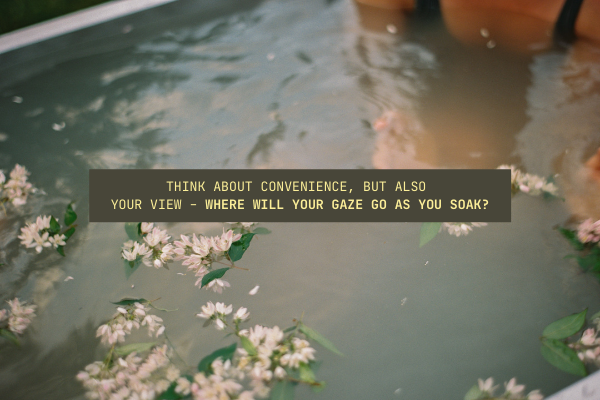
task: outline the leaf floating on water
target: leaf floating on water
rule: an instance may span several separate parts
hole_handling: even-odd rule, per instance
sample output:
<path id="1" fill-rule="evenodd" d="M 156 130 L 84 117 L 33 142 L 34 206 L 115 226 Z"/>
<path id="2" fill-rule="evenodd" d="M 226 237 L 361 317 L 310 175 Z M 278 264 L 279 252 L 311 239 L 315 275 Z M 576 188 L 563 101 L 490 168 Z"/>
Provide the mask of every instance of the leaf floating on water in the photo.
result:
<path id="1" fill-rule="evenodd" d="M 60 230 L 60 225 L 53 215 L 52 217 L 51 215 L 50 224 L 50 226 L 49 231 L 51 235 L 56 235 Z"/>
<path id="2" fill-rule="evenodd" d="M 175 389 L 178 385 L 177 381 L 172 382 L 168 389 L 161 394 L 155 399 L 160 400 L 177 400 L 190 399 L 193 398 L 189 395 L 183 395 L 176 392 Z M 189 380 L 187 381 L 193 382 L 193 377 L 186 375 L 181 376 Z"/>
<path id="3" fill-rule="evenodd" d="M 304 363 L 300 363 L 299 366 L 299 370 L 300 380 L 311 383 L 315 382 L 315 375 L 311 368 L 308 364 Z"/>
<path id="4" fill-rule="evenodd" d="M 586 376 L 587 372 L 585 366 L 578 356 L 576 352 L 560 340 L 543 338 L 542 343 L 541 352 L 544 358 L 552 365 L 568 373 L 580 376 Z"/>
<path id="5" fill-rule="evenodd" d="M 252 239 L 255 234 L 253 233 L 246 233 L 237 241 L 232 244 L 228 252 L 229 258 L 233 262 L 240 260 L 245 252 L 249 247 L 250 243 Z"/>
<path id="6" fill-rule="evenodd" d="M 221 358 L 223 362 L 227 361 L 232 359 L 234 355 L 237 348 L 237 343 L 233 343 L 232 345 L 221 348 L 217 350 L 205 357 L 199 362 L 198 367 L 198 372 L 204 372 L 208 374 L 212 373 L 212 369 L 211 365 L 217 358 Z"/>
<path id="7" fill-rule="evenodd" d="M 65 257 L 64 248 L 64 246 L 58 246 L 56 249 L 57 251 L 61 256 Z"/>
<path id="8" fill-rule="evenodd" d="M 143 240 L 140 234 L 140 229 L 141 223 L 137 222 L 126 222 L 124 226 L 126 232 L 130 240 L 139 241 Z"/>
<path id="9" fill-rule="evenodd" d="M 332 352 L 341 356 L 344 355 L 335 347 L 333 343 L 323 336 L 323 335 L 311 328 L 301 323 L 299 325 L 299 330 L 303 333 L 310 339 L 314 340 L 325 348 Z"/>
<path id="10" fill-rule="evenodd" d="M 543 337 L 550 339 L 565 339 L 573 335 L 583 328 L 587 311 L 587 308 L 584 311 L 562 318 L 548 325 L 542 333 Z"/>
<path id="11" fill-rule="evenodd" d="M 112 304 L 119 305 L 130 305 L 136 303 L 148 303 L 148 300 L 147 300 L 143 298 L 124 298 L 117 302 L 111 302 Z"/>
<path id="12" fill-rule="evenodd" d="M 0 336 L 10 341 L 18 347 L 20 347 L 20 342 L 16 335 L 12 332 L 6 329 L 0 329 Z"/>
<path id="13" fill-rule="evenodd" d="M 222 268 L 220 269 L 214 270 L 205 275 L 202 279 L 201 286 L 201 288 L 207 285 L 211 282 L 216 279 L 219 279 L 224 276 L 224 274 L 231 268 Z"/>
<path id="14" fill-rule="evenodd" d="M 75 231 L 75 227 L 72 227 L 66 231 L 65 232 L 64 234 L 66 238 L 65 237 L 65 241 L 66 241 L 73 235 Z"/>
<path id="15" fill-rule="evenodd" d="M 244 336 L 240 336 L 240 338 L 243 348 L 247 351 L 248 355 L 252 357 L 258 355 L 257 350 L 253 343 L 252 343 L 248 337 Z"/>
<path id="16" fill-rule="evenodd" d="M 73 209 L 72 204 L 73 206 L 73 202 L 71 202 L 67 207 L 64 217 L 64 221 L 66 226 L 71 226 L 77 219 L 77 215 Z"/>
<path id="17" fill-rule="evenodd" d="M 474 385 L 466 394 L 464 398 L 464 400 L 478 400 L 482 392 L 481 391 L 478 386 L 479 385 Z"/>
<path id="18" fill-rule="evenodd" d="M 291 382 L 287 380 L 279 380 L 273 387 L 271 391 L 271 395 L 270 400 L 294 400 L 294 391 L 295 383 Z"/>
<path id="19" fill-rule="evenodd" d="M 124 262 L 124 266 L 126 278 L 127 279 L 137 270 L 142 263 L 142 261 L 141 260 L 131 261 L 123 260 Z"/>
<path id="20" fill-rule="evenodd" d="M 430 223 L 432 222 L 427 222 L 422 224 L 420 234 L 420 240 L 419 247 L 423 246 L 434 238 L 438 233 L 441 227 L 442 223 L 440 222 Z"/>

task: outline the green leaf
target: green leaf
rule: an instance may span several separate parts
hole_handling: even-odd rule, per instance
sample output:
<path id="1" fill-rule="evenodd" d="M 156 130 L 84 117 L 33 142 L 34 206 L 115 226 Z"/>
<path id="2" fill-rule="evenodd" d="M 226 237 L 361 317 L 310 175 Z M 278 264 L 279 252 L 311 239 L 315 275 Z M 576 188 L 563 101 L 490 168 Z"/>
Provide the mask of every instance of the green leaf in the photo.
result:
<path id="1" fill-rule="evenodd" d="M 595 265 L 595 259 L 588 254 L 587 256 L 578 256 L 576 257 L 578 264 L 583 270 L 587 272 L 590 269 Z"/>
<path id="2" fill-rule="evenodd" d="M 237 347 L 237 343 L 233 343 L 232 345 L 225 347 L 221 348 L 206 356 L 199 362 L 198 367 L 198 372 L 205 372 L 207 375 L 212 373 L 211 363 L 220 357 L 224 361 L 232 359 L 235 353 Z"/>
<path id="3" fill-rule="evenodd" d="M 114 354 L 122 357 L 134 352 L 140 353 L 149 350 L 157 344 L 157 342 L 145 342 L 141 343 L 134 343 L 114 348 Z"/>
<path id="4" fill-rule="evenodd" d="M 240 336 L 240 338 L 243 348 L 245 349 L 249 356 L 256 356 L 257 354 L 257 350 L 256 348 L 250 340 L 245 336 Z"/>
<path id="5" fill-rule="evenodd" d="M 15 345 L 20 348 L 20 342 L 17 336 L 12 332 L 6 329 L 0 329 L 0 336 L 10 341 Z"/>
<path id="6" fill-rule="evenodd" d="M 73 203 L 72 201 L 67 207 L 64 217 L 65 226 L 71 226 L 77 219 L 77 215 L 73 209 L 72 207 Z"/>
<path id="7" fill-rule="evenodd" d="M 259 235 L 264 235 L 272 233 L 270 232 L 272 231 L 268 229 L 263 227 L 258 227 L 254 229 L 252 233 Z"/>
<path id="8" fill-rule="evenodd" d="M 241 259 L 244 253 L 248 248 L 253 237 L 256 233 L 246 233 L 237 241 L 232 244 L 228 252 L 229 258 L 233 262 L 237 261 Z"/>
<path id="9" fill-rule="evenodd" d="M 570 315 L 560 319 L 548 325 L 542 333 L 543 337 L 550 339 L 565 339 L 577 333 L 584 326 L 587 309 L 582 311 L 582 312 Z"/>
<path id="10" fill-rule="evenodd" d="M 430 222 L 426 222 L 422 224 L 420 234 L 420 240 L 419 247 L 423 246 L 434 238 L 438 233 L 442 223 L 436 222 L 432 223 Z"/>
<path id="11" fill-rule="evenodd" d="M 560 340 L 542 338 L 542 343 L 541 352 L 544 358 L 552 365 L 568 373 L 580 376 L 586 376 L 587 372 L 584 364 L 578 357 L 576 352 Z"/>
<path id="12" fill-rule="evenodd" d="M 141 298 L 133 299 L 135 298 L 124 298 L 117 302 L 111 302 L 112 304 L 124 306 L 122 305 L 131 305 L 137 302 L 140 303 L 148 303 L 148 300 Z"/>
<path id="13" fill-rule="evenodd" d="M 303 333 L 310 339 L 314 340 L 325 348 L 332 352 L 341 356 L 344 355 L 333 345 L 334 344 L 318 332 L 311 328 L 310 328 L 302 323 L 299 324 L 299 330 Z"/>
<path id="14" fill-rule="evenodd" d="M 59 233 L 60 229 L 60 225 L 53 215 L 52 217 L 51 215 L 50 226 L 49 231 L 51 235 L 55 235 L 55 234 Z"/>
<path id="15" fill-rule="evenodd" d="M 311 383 L 315 382 L 315 375 L 311 368 L 308 364 L 302 362 L 302 363 L 299 364 L 299 372 L 300 380 L 304 381 L 305 382 Z"/>
<path id="16" fill-rule="evenodd" d="M 575 249 L 580 251 L 583 250 L 584 246 L 578 239 L 575 231 L 564 228 L 559 227 L 558 229 L 560 233 L 564 236 Z"/>
<path id="17" fill-rule="evenodd" d="M 479 389 L 478 385 L 474 385 L 466 394 L 464 398 L 464 400 L 478 400 L 480 395 L 482 394 L 481 390 Z"/>
<path id="18" fill-rule="evenodd" d="M 270 400 L 294 400 L 294 388 L 295 384 L 289 381 L 285 380 L 280 380 L 272 387 L 271 393 Z"/>
<path id="19" fill-rule="evenodd" d="M 283 333 L 287 333 L 292 331 L 296 329 L 298 327 L 295 325 L 290 327 L 289 327 L 283 330 Z"/>
<path id="20" fill-rule="evenodd" d="M 224 276 L 224 274 L 231 268 L 225 267 L 227 268 L 222 268 L 214 270 L 208 273 L 202 278 L 201 287 L 201 288 L 205 286 L 215 279 L 219 279 Z"/>
<path id="21" fill-rule="evenodd" d="M 66 236 L 65 241 L 66 241 L 73 235 L 76 229 L 75 227 L 71 227 L 71 228 L 64 232 L 65 238 Z"/>
<path id="22" fill-rule="evenodd" d="M 141 260 L 131 261 L 124 260 L 124 267 L 126 279 L 130 279 L 129 278 L 139 267 L 142 263 L 142 261 Z"/>
<path id="23" fill-rule="evenodd" d="M 316 385 L 311 385 L 311 387 L 314 393 L 318 393 L 325 389 L 326 385 L 326 383 L 325 381 L 321 381 L 316 383 L 318 384 Z"/>
<path id="24" fill-rule="evenodd" d="M 176 392 L 175 393 L 175 389 L 177 386 L 177 382 L 172 382 L 168 389 L 159 395 L 156 399 L 159 400 L 179 400 L 184 398 L 184 397 Z"/>
<path id="25" fill-rule="evenodd" d="M 56 248 L 56 249 L 59 254 L 64 257 L 65 257 L 64 246 L 61 245 Z"/>
<path id="26" fill-rule="evenodd" d="M 126 222 L 124 226 L 126 233 L 130 240 L 139 241 L 143 240 L 140 233 L 140 229 L 141 223 L 137 222 Z"/>

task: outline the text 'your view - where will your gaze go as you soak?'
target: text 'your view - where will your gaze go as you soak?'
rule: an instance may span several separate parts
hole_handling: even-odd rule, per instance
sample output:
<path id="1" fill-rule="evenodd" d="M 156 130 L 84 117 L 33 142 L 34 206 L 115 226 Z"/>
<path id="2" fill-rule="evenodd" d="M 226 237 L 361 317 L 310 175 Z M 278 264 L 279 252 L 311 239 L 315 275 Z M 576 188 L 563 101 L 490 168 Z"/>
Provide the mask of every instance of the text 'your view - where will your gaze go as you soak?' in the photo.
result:
<path id="1" fill-rule="evenodd" d="M 295 170 L 108 170 L 92 169 L 89 173 L 89 222 L 117 222 L 140 221 L 169 222 L 212 222 L 235 221 L 287 222 L 511 222 L 511 183 L 510 170 L 320 170 L 313 169 Z"/>

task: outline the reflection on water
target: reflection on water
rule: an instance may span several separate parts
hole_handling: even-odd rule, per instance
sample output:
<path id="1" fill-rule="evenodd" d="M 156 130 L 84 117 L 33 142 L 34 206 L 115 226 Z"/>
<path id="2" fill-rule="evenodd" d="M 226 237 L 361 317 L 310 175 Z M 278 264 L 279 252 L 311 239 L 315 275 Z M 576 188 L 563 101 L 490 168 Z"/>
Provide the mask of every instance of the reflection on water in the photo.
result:
<path id="1" fill-rule="evenodd" d="M 421 23 L 395 15 L 385 20 L 369 18 L 350 2 L 266 1 L 254 10 L 196 25 L 172 26 L 130 48 L 72 60 L 20 83 L 0 88 L 0 168 L 8 169 L 18 162 L 32 171 L 30 180 L 49 194 L 33 198 L 26 207 L 0 220 L 0 299 L 18 296 L 40 304 L 39 314 L 20 351 L 3 345 L 0 354 L 0 392 L 11 398 L 73 398 L 84 393 L 74 379 L 76 372 L 100 356 L 94 329 L 115 312 L 110 302 L 125 297 L 161 298 L 161 306 L 179 311 L 162 314 L 170 338 L 190 365 L 223 344 L 220 335 L 193 318 L 208 300 L 249 307 L 253 323 L 284 326 L 304 312 L 307 323 L 328 336 L 346 356 L 344 360 L 320 350 L 317 356 L 325 361 L 318 375 L 328 381 L 327 399 L 367 398 L 461 398 L 477 379 L 494 376 L 497 381 L 518 380 L 549 395 L 574 380 L 547 364 L 539 354 L 539 334 L 549 322 L 587 307 L 600 310 L 599 285 L 563 258 L 570 250 L 552 227 L 569 219 L 570 211 L 562 204 L 518 195 L 513 201 L 512 224 L 491 224 L 460 239 L 443 234 L 418 249 L 419 224 L 268 224 L 273 234 L 259 237 L 241 262 L 251 271 L 231 273 L 232 288 L 220 297 L 197 289 L 182 267 L 159 271 L 142 267 L 126 282 L 119 250 L 126 237 L 122 224 L 87 224 L 88 168 L 492 168 L 512 162 L 535 174 L 564 176 L 564 196 L 574 213 L 594 215 L 585 176 L 579 180 L 583 164 L 600 143 L 598 47 L 581 44 L 570 49 L 513 53 L 501 47 L 490 49 L 483 43 L 465 45 L 447 32 L 442 20 Z M 50 252 L 37 255 L 18 246 L 17 229 L 40 214 L 60 215 L 70 200 L 76 200 L 80 226 L 66 248 L 66 259 Z M 220 224 L 160 224 L 174 234 L 196 232 L 214 234 L 221 230 Z M 258 283 L 262 288 L 256 296 L 246 295 Z M 313 393 L 300 391 L 297 398 L 314 398 Z"/>
<path id="2" fill-rule="evenodd" d="M 516 150 L 525 166 L 547 174 L 554 172 L 559 173 L 567 202 L 574 215 L 580 219 L 591 218 L 600 219 L 600 204 L 597 200 L 600 193 L 598 181 L 593 179 L 584 164 L 596 151 L 600 145 L 600 116 L 597 111 L 600 106 L 600 49 L 585 42 L 578 42 L 566 52 L 558 54 L 554 53 L 537 55 L 532 64 L 533 82 L 527 92 L 529 122 L 518 135 L 518 146 Z"/>

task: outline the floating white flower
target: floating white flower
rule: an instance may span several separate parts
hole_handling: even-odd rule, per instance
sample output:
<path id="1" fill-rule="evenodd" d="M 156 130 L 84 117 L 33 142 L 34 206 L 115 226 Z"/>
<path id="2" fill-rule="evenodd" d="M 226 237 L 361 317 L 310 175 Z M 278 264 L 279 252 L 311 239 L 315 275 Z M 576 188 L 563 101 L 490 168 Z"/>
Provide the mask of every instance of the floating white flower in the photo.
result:
<path id="1" fill-rule="evenodd" d="M 133 304 L 117 307 L 117 311 L 111 320 L 98 328 L 96 336 L 101 338 L 102 344 L 112 345 L 116 343 L 124 341 L 126 335 L 131 333 L 132 329 L 138 329 L 142 326 L 147 326 L 149 336 L 155 335 L 157 337 L 163 333 L 165 328 L 162 324 L 163 320 L 159 317 L 149 313 L 150 309 L 147 305 L 136 302 Z"/>
<path id="2" fill-rule="evenodd" d="M 228 315 L 232 312 L 233 308 L 233 305 L 225 306 L 225 304 L 221 302 L 217 302 L 215 306 L 215 308 L 216 312 L 224 316 L 227 315 Z"/>
<path id="3" fill-rule="evenodd" d="M 505 383 L 505 394 L 509 395 L 512 398 L 518 397 L 522 395 L 525 389 L 525 385 L 517 385 L 516 380 L 516 378 L 512 377 L 514 378 L 510 379 L 508 383 Z"/>
<path id="4" fill-rule="evenodd" d="M 7 182 L 6 177 L 2 171 L 0 171 L 0 202 L 10 202 L 15 206 L 19 206 L 25 204 L 29 193 L 33 193 L 37 190 L 27 180 L 29 173 L 26 168 L 18 164 L 16 164 L 14 168 L 9 174 L 10 178 Z"/>
<path id="5" fill-rule="evenodd" d="M 582 243 L 596 243 L 600 242 L 600 220 L 595 221 L 590 218 L 582 222 L 577 228 L 577 236 L 578 240 Z"/>
<path id="6" fill-rule="evenodd" d="M 480 391 L 486 394 L 492 395 L 492 394 L 496 389 L 499 386 L 494 386 L 494 382 L 492 376 L 484 381 L 482 379 L 478 379 L 478 384 Z"/>
<path id="7" fill-rule="evenodd" d="M 547 194 L 555 196 L 558 194 L 558 187 L 553 183 L 544 178 L 537 175 L 522 172 L 513 165 L 502 165 L 497 168 L 500 169 L 511 169 L 511 183 L 513 194 L 519 191 L 535 196 L 543 194 Z"/>
<path id="8" fill-rule="evenodd" d="M 206 319 L 209 319 L 214 315 L 215 311 L 215 305 L 211 302 L 209 301 L 206 305 L 201 307 L 202 311 L 201 313 L 197 314 L 198 317 Z"/>
<path id="9" fill-rule="evenodd" d="M 442 224 L 441 229 L 445 229 L 449 234 L 459 237 L 463 235 L 467 235 L 472 231 L 473 227 L 482 227 L 487 226 L 487 223 L 471 222 L 446 222 Z"/>
<path id="10" fill-rule="evenodd" d="M 494 386 L 493 378 L 489 378 L 484 381 L 482 379 L 478 379 L 478 386 L 479 394 L 475 393 L 473 399 L 476 400 L 483 400 L 493 398 L 499 398 L 515 400 L 541 400 L 544 398 L 537 389 L 524 396 L 525 386 L 517 384 L 516 378 L 512 378 L 508 382 L 504 384 L 505 388 L 505 392 L 499 396 L 495 396 L 495 392 L 499 386 Z"/>
<path id="11" fill-rule="evenodd" d="M 231 229 L 226 232 L 223 228 L 223 233 L 220 237 L 218 236 L 211 238 L 212 246 L 217 252 L 227 252 L 231 246 L 232 243 L 240 239 L 243 236 L 240 234 L 234 234 Z"/>
<path id="12" fill-rule="evenodd" d="M 242 321 L 246 320 L 249 316 L 249 313 L 246 307 L 240 307 L 237 311 L 234 316 L 234 319 L 241 321 Z"/>
<path id="13" fill-rule="evenodd" d="M 10 305 L 10 310 L 6 310 L 4 309 L 0 311 L 0 321 L 8 320 L 8 329 L 13 333 L 20 336 L 30 324 L 32 320 L 36 315 L 34 310 L 38 307 L 34 305 L 28 305 L 24 302 L 20 302 L 19 298 L 15 298 L 6 302 Z"/>
<path id="14" fill-rule="evenodd" d="M 67 237 L 63 234 L 57 233 L 50 235 L 50 226 L 51 216 L 38 216 L 35 222 L 27 224 L 27 226 L 21 228 L 21 235 L 17 236 L 21 240 L 21 244 L 28 248 L 35 248 L 36 252 L 39 253 L 45 248 L 64 246 L 66 243 Z"/>
<path id="15" fill-rule="evenodd" d="M 231 287 L 230 286 L 229 282 L 219 279 L 215 279 L 208 283 L 207 288 L 207 289 L 211 289 L 215 292 L 221 294 L 224 288 L 229 287 Z"/>
<path id="16" fill-rule="evenodd" d="M 168 389 L 172 381 L 179 381 L 179 370 L 170 363 L 167 346 L 154 347 L 145 360 L 133 352 L 126 357 L 115 360 L 112 367 L 108 368 L 104 363 L 98 361 L 86 366 L 85 370 L 77 374 L 77 379 L 82 382 L 87 391 L 86 396 L 90 399 L 152 399 Z"/>

